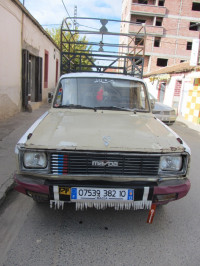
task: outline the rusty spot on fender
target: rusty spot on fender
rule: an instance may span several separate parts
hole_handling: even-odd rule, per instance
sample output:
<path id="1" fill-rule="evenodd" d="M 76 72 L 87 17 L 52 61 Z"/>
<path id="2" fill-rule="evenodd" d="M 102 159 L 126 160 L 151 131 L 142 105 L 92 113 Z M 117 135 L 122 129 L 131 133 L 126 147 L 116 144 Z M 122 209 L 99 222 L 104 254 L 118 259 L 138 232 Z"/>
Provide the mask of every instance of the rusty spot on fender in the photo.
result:
<path id="1" fill-rule="evenodd" d="M 175 147 L 170 147 L 171 151 L 176 151 L 178 149 Z"/>

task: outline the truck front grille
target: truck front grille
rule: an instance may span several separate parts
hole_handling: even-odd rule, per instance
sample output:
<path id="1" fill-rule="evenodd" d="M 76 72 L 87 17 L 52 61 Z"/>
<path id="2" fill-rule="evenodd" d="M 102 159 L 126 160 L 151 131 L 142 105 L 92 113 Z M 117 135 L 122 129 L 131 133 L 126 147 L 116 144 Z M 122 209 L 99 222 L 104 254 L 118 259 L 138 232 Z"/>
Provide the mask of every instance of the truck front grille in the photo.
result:
<path id="1" fill-rule="evenodd" d="M 63 152 L 51 154 L 51 174 L 60 175 L 104 175 L 127 176 L 154 176 L 158 174 L 159 163 L 160 159 L 160 155 L 154 155 L 132 154 L 109 153 L 93 152 Z"/>

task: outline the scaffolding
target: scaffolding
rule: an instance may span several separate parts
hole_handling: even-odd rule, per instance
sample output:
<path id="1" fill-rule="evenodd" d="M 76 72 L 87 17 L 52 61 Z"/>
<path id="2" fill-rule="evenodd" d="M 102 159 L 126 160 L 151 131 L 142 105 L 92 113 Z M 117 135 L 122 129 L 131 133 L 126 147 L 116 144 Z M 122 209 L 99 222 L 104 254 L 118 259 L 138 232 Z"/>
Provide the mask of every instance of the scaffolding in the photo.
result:
<path id="1" fill-rule="evenodd" d="M 130 26 L 135 23 L 128 21 L 112 20 L 97 18 L 75 17 L 68 17 L 63 20 L 61 27 L 61 74 L 76 72 L 100 72 L 130 75 L 142 78 L 143 72 L 145 48 L 146 32 L 144 24 L 136 24 L 140 27 L 138 33 L 129 33 Z M 126 28 L 128 33 L 122 32 L 122 28 Z M 76 25 L 74 28 L 74 21 L 76 21 Z"/>

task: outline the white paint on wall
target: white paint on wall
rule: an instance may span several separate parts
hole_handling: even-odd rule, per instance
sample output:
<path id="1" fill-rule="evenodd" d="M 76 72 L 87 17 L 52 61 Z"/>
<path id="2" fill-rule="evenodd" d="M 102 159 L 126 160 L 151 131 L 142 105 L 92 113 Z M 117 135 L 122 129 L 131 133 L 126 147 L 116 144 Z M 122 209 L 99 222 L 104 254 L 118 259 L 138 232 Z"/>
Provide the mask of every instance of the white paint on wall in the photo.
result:
<path id="1" fill-rule="evenodd" d="M 0 56 L 1 60 L 0 69 L 0 119 L 3 119 L 12 115 L 20 110 L 21 106 L 21 43 L 21 13 L 19 9 L 15 5 L 12 1 L 1 0 L 0 13 L 0 29 L 1 43 Z"/>
<path id="2" fill-rule="evenodd" d="M 44 88 L 44 81 L 42 83 L 43 97 L 43 101 L 46 101 L 49 90 L 53 90 L 55 88 L 56 76 L 56 58 L 58 61 L 58 79 L 59 75 L 60 53 L 56 46 L 50 40 L 32 20 L 27 14 L 23 14 L 21 8 L 12 1 L 10 0 L 1 0 L 0 11 L 0 29 L 1 43 L 0 56 L 1 60 L 0 69 L 0 120 L 4 119 L 13 115 L 21 110 L 22 102 L 22 60 L 22 49 L 27 49 L 33 55 L 43 57 L 43 68 L 42 75 L 44 79 L 44 62 L 45 50 L 47 50 L 49 54 L 48 88 Z"/>

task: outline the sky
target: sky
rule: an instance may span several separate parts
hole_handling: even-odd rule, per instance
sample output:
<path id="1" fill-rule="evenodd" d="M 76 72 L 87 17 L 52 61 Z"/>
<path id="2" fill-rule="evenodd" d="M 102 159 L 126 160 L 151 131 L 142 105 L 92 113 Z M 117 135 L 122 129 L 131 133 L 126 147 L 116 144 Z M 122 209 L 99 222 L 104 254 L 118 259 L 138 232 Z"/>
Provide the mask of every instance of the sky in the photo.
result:
<path id="1" fill-rule="evenodd" d="M 29 11 L 34 18 L 42 25 L 44 29 L 56 28 L 60 28 L 62 22 L 64 18 L 69 17 L 68 14 L 72 17 L 74 17 L 74 7 L 77 6 L 77 17 L 88 17 L 110 19 L 121 20 L 121 12 L 122 0 L 20 0 L 21 3 L 24 3 L 25 8 Z M 79 26 L 79 30 L 85 30 L 91 27 L 99 30 L 102 26 L 99 21 L 80 20 L 79 22 L 80 24 L 90 26 L 87 28 L 82 28 Z M 107 26 L 109 32 L 120 32 L 120 23 L 109 22 Z M 119 36 L 104 36 L 103 41 L 109 43 L 119 43 Z M 99 43 L 101 36 L 96 36 L 86 35 L 88 41 L 94 41 Z M 117 52 L 117 48 L 104 47 L 104 51 L 108 51 Z M 97 50 L 100 47 L 94 46 Z M 107 61 L 103 63 L 107 64 Z"/>
<path id="2" fill-rule="evenodd" d="M 121 8 L 122 0 L 20 0 L 26 8 L 36 19 L 44 28 L 51 27 L 57 27 L 61 24 L 63 19 L 68 16 L 67 11 L 72 18 L 74 15 L 74 6 L 77 6 L 77 17 L 92 17 L 112 19 L 121 19 Z M 63 1 L 65 5 L 64 8 Z M 65 9 L 66 6 L 67 12 Z"/>

